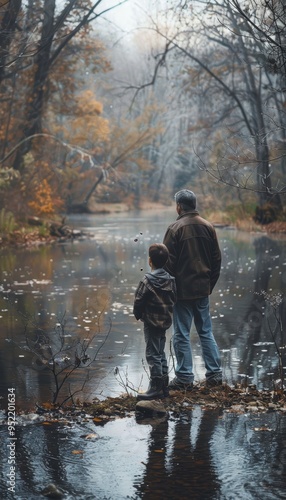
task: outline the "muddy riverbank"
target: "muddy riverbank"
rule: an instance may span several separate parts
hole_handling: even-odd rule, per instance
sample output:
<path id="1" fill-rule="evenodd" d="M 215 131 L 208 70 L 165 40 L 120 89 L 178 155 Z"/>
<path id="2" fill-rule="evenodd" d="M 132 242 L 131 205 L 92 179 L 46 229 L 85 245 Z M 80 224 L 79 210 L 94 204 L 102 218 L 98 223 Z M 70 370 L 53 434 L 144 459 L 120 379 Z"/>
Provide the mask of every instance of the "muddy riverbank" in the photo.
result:
<path id="1" fill-rule="evenodd" d="M 157 414 L 170 414 L 177 416 L 183 412 L 192 412 L 195 406 L 199 406 L 203 409 L 222 410 L 230 413 L 241 414 L 251 413 L 257 415 L 268 412 L 280 412 L 286 415 L 286 391 L 278 388 L 272 391 L 266 390 L 257 390 L 255 386 L 244 387 L 240 385 L 233 387 L 225 384 L 211 389 L 197 383 L 192 391 L 171 391 L 169 397 L 157 400 L 155 405 L 147 404 L 146 412 L 138 407 L 136 396 L 125 393 L 118 397 L 108 397 L 102 400 L 96 398 L 91 402 L 79 402 L 63 406 L 46 402 L 24 411 L 19 410 L 18 415 L 20 419 L 28 420 L 53 422 L 57 420 L 67 420 L 88 414 L 92 416 L 97 424 L 103 424 L 111 420 L 135 415 L 143 417 L 156 418 Z"/>

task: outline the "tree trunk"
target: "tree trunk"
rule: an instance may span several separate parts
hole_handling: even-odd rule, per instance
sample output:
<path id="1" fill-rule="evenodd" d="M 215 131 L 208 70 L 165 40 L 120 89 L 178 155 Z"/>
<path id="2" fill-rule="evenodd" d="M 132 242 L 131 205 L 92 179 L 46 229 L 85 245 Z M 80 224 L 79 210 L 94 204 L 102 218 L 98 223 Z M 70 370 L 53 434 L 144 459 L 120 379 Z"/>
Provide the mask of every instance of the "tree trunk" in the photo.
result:
<path id="1" fill-rule="evenodd" d="M 6 60 L 9 54 L 9 49 L 14 33 L 16 26 L 16 22 L 19 12 L 21 8 L 22 0 L 11 0 L 7 2 L 6 10 L 3 16 L 0 29 L 0 83 L 5 76 L 5 72 Z"/>
<path id="2" fill-rule="evenodd" d="M 275 209 L 283 210 L 281 200 L 278 194 L 273 194 L 272 185 L 270 164 L 269 163 L 269 151 L 266 128 L 264 117 L 265 111 L 263 107 L 262 94 L 262 82 L 261 71 L 255 76 L 252 62 L 250 56 L 249 50 L 246 46 L 236 18 L 233 13 L 228 4 L 228 10 L 230 14 L 234 28 L 239 35 L 238 40 L 245 63 L 246 86 L 248 89 L 250 104 L 252 111 L 252 128 L 254 136 L 257 165 L 257 184 L 259 207 L 271 206 Z"/>
<path id="3" fill-rule="evenodd" d="M 31 149 L 31 142 L 28 138 L 33 135 L 41 132 L 41 122 L 45 100 L 46 92 L 44 88 L 49 72 L 50 65 L 49 63 L 51 50 L 54 34 L 54 23 L 56 0 L 45 0 L 43 9 L 44 13 L 41 38 L 39 44 L 36 62 L 36 68 L 31 99 L 27 112 L 26 126 L 23 132 L 22 140 L 27 139 L 20 148 L 19 146 L 13 165 L 16 170 L 21 170 L 23 161 L 23 156 Z"/>

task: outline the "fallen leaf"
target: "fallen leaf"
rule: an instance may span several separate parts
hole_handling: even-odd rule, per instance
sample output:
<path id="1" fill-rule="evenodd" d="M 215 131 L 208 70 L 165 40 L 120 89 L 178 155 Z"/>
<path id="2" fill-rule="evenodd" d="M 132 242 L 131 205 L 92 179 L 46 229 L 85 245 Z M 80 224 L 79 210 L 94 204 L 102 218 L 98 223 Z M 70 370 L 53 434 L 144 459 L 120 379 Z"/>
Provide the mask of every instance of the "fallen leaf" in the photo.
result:
<path id="1" fill-rule="evenodd" d="M 54 409 L 55 405 L 51 403 L 47 402 L 43 402 L 41 406 L 46 410 L 49 410 Z"/>
<path id="2" fill-rule="evenodd" d="M 99 436 L 95 433 L 91 433 L 82 437 L 84 437 L 84 438 L 89 440 L 93 439 L 97 439 L 98 437 Z"/>
<path id="3" fill-rule="evenodd" d="M 84 452 L 81 450 L 74 450 L 73 449 L 72 454 L 78 455 L 82 455 Z"/>

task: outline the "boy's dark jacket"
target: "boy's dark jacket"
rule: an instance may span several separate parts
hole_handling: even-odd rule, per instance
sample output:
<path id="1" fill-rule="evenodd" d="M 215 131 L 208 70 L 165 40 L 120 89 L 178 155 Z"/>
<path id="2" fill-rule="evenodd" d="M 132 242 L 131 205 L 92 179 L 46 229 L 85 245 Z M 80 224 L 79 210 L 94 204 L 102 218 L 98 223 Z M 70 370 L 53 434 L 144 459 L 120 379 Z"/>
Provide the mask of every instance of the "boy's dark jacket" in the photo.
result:
<path id="1" fill-rule="evenodd" d="M 142 280 L 140 281 L 136 291 L 135 296 L 133 312 L 136 319 L 141 320 L 156 328 L 166 330 L 172 325 L 172 316 L 173 306 L 176 301 L 176 295 L 177 297 L 175 280 L 168 272 L 161 268 L 155 270 L 151 273 L 146 273 Z"/>

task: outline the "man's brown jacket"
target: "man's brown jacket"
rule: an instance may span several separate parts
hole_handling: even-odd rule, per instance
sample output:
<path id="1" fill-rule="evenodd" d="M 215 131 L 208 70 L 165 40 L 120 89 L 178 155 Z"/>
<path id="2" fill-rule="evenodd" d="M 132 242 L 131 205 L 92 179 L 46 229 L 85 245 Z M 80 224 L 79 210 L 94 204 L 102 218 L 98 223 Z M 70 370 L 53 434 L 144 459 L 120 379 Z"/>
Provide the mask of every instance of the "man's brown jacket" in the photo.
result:
<path id="1" fill-rule="evenodd" d="M 191 210 L 180 215 L 177 220 L 168 227 L 163 242 L 167 247 L 169 251 L 169 259 L 165 268 L 176 280 L 178 300 L 191 300 L 205 297 L 210 295 L 220 275 L 221 261 L 221 254 L 215 230 L 213 226 L 209 222 L 202 218 L 196 210 Z"/>

